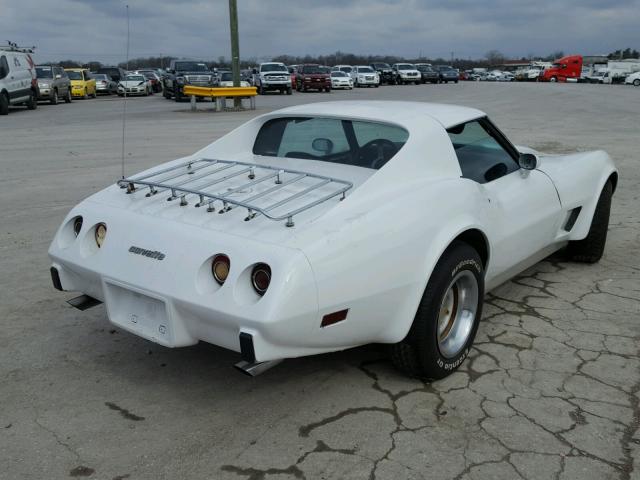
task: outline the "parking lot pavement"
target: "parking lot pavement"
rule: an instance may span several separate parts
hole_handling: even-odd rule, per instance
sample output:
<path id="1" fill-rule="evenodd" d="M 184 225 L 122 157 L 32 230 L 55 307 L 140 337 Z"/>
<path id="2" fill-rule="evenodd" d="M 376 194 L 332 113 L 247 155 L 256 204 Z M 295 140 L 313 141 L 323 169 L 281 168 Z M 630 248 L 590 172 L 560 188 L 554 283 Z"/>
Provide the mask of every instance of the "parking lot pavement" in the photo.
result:
<path id="1" fill-rule="evenodd" d="M 388 87 L 321 94 L 258 97 L 258 110 L 238 113 L 189 112 L 189 105 L 166 101 L 160 96 L 128 100 L 126 172 L 130 173 L 195 151 L 254 115 L 285 105 L 329 99 L 399 99 L 458 103 L 484 109 L 514 142 L 549 152 L 607 149 L 620 167 L 620 180 L 614 200 L 607 250 L 597 265 L 567 264 L 559 255 L 541 263 L 489 294 L 475 349 L 458 373 L 433 385 L 403 377 L 392 369 L 381 346 L 368 346 L 340 353 L 290 360 L 257 378 L 244 377 L 230 368 L 239 355 L 206 344 L 171 351 L 111 327 L 102 306 L 80 313 L 64 303 L 71 295 L 52 289 L 46 252 L 52 236 L 70 207 L 120 177 L 122 98 L 102 98 L 54 106 L 42 105 L 35 111 L 15 109 L 0 122 L 0 479 L 58 479 L 72 477 L 104 479 L 214 478 L 219 479 L 365 478 L 392 479 L 640 479 L 635 466 L 640 453 L 639 415 L 640 263 L 638 89 L 592 85 L 462 83 L 455 85 Z"/>

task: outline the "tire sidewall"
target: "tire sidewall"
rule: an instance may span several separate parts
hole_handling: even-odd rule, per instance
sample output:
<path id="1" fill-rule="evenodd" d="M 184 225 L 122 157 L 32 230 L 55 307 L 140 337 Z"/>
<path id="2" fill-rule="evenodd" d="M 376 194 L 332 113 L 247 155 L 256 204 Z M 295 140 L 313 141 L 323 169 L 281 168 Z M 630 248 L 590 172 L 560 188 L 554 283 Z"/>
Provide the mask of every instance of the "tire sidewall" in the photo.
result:
<path id="1" fill-rule="evenodd" d="M 451 246 L 445 253 L 437 265 L 429 281 L 414 323 L 420 329 L 417 337 L 420 342 L 418 346 L 419 360 L 426 377 L 438 379 L 447 376 L 457 369 L 464 361 L 468 355 L 476 335 L 482 313 L 482 309 L 484 293 L 484 272 L 481 259 L 475 250 L 466 244 L 459 243 Z M 478 288 L 478 303 L 473 325 L 466 341 L 458 354 L 451 358 L 443 357 L 438 344 L 438 316 L 445 294 L 454 278 L 462 271 L 469 271 L 474 275 Z"/>

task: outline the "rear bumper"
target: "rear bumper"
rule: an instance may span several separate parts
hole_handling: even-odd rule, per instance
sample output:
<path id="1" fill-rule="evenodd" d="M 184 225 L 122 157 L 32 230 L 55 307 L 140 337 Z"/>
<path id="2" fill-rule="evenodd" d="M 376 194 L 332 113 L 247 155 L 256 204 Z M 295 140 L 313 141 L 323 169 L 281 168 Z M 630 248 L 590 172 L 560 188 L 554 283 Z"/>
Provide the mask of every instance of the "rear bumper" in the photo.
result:
<path id="1" fill-rule="evenodd" d="M 49 252 L 52 263 L 52 277 L 55 289 L 80 292 L 105 303 L 109 320 L 122 329 L 168 347 L 189 346 L 202 340 L 240 353 L 240 333 L 251 334 L 256 362 L 301 356 L 341 349 L 319 335 L 317 288 L 311 267 L 304 254 L 298 250 L 270 245 L 249 239 L 239 241 L 238 237 L 176 222 L 161 222 L 151 217 L 85 201 L 70 213 L 53 240 Z M 272 267 L 272 282 L 263 298 L 256 294 L 250 283 L 251 267 L 258 262 L 265 262 Z M 231 260 L 231 271 L 224 285 L 217 285 L 211 274 L 211 258 L 218 253 L 226 253 Z M 94 228 L 98 222 L 105 222 L 109 231 L 102 248 L 95 247 Z M 132 245 L 162 253 L 166 256 L 161 260 L 129 252 Z M 82 214 L 83 226 L 77 239 L 69 229 L 71 219 Z"/>

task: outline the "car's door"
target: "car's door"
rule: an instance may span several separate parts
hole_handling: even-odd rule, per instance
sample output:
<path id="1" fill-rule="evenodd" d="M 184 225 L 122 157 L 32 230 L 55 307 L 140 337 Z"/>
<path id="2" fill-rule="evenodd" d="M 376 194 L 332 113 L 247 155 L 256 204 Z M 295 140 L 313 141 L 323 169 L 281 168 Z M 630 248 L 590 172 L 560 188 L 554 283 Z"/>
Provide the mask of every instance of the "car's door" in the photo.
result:
<path id="1" fill-rule="evenodd" d="M 491 261 L 486 275 L 488 282 L 533 258 L 553 243 L 561 221 L 561 206 L 556 189 L 549 177 L 539 170 L 526 170 L 519 167 L 518 152 L 493 124 L 484 117 L 448 130 L 462 170 L 462 176 L 476 182 L 486 198 L 486 233 L 491 243 Z"/>

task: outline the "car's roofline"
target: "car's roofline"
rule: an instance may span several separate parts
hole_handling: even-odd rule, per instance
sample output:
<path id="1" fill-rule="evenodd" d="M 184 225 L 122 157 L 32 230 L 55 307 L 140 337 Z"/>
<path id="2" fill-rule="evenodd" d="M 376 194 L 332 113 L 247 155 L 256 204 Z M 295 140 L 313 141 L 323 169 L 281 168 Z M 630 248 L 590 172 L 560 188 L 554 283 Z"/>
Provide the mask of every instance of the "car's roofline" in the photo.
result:
<path id="1" fill-rule="evenodd" d="M 272 112 L 269 116 L 286 115 L 346 117 L 365 120 L 395 123 L 410 131 L 414 130 L 416 120 L 420 118 L 436 122 L 446 129 L 487 115 L 483 112 L 474 108 L 448 104 L 402 101 L 341 101 L 339 102 L 325 102 L 308 104 L 289 107 Z"/>

